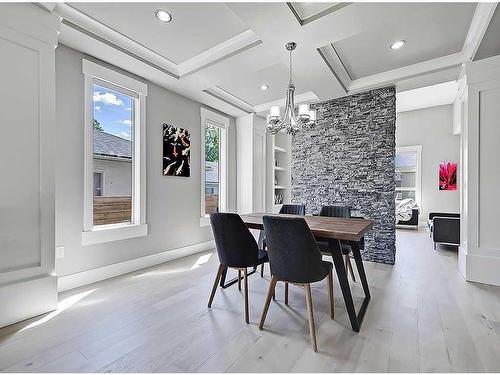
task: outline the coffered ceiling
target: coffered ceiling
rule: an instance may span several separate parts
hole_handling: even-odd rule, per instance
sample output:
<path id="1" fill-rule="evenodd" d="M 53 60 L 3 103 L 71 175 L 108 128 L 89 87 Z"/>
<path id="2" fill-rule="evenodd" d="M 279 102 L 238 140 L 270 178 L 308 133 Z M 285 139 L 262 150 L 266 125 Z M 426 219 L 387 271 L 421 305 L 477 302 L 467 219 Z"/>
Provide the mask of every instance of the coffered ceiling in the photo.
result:
<path id="1" fill-rule="evenodd" d="M 490 36 L 488 27 L 497 3 L 358 3 L 68 3 L 45 3 L 40 5 L 62 17 L 60 42 L 141 76 L 168 89 L 234 116 L 252 112 L 263 113 L 270 105 L 283 100 L 288 79 L 288 55 L 284 48 L 285 42 L 296 41 L 298 46 L 294 53 L 293 75 L 298 101 L 325 100 L 350 93 L 391 84 L 402 90 L 457 79 L 460 64 L 473 59 L 483 39 L 490 44 L 480 50 L 484 57 L 497 53 L 497 38 Z M 161 23 L 155 17 L 156 9 L 165 9 L 173 15 L 173 22 Z M 404 40 L 408 43 L 399 50 L 390 50 L 389 45 L 398 40 Z M 267 90 L 260 89 L 261 85 L 269 85 Z"/>

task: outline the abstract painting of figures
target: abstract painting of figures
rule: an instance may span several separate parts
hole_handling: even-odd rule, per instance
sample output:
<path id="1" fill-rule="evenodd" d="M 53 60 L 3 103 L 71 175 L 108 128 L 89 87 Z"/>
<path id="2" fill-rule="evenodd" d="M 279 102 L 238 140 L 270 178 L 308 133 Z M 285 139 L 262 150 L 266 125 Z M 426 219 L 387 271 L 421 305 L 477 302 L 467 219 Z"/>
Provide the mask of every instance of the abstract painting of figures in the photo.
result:
<path id="1" fill-rule="evenodd" d="M 163 123 L 163 176 L 171 176 L 190 177 L 190 133 L 186 129 Z"/>
<path id="2" fill-rule="evenodd" d="M 453 162 L 443 162 L 445 163 L 440 163 L 439 168 L 439 190 L 457 190 L 457 163 Z"/>

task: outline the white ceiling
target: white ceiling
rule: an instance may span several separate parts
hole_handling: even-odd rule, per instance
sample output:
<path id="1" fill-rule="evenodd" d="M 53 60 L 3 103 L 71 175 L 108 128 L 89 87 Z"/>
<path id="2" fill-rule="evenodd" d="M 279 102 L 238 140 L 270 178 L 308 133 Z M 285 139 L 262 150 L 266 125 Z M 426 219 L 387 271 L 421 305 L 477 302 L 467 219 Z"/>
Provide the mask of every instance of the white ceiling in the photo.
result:
<path id="1" fill-rule="evenodd" d="M 407 17 L 395 18 L 377 28 L 373 28 L 333 43 L 334 47 L 352 79 L 356 79 L 409 65 L 460 52 L 464 43 L 475 8 L 475 3 L 430 3 L 423 6 L 421 4 L 412 3 L 399 5 L 413 16 Z M 407 45 L 397 51 L 390 49 L 390 44 L 399 40 L 407 40 Z"/>
<path id="2" fill-rule="evenodd" d="M 230 39 L 248 28 L 238 17 L 222 3 L 72 3 L 71 6 L 79 10 L 154 51 L 177 64 L 181 63 L 197 55 L 206 50 Z M 155 11 L 159 9 L 167 9 L 173 16 L 173 21 L 169 24 L 158 22 L 155 16 Z"/>
<path id="3" fill-rule="evenodd" d="M 252 112 L 262 113 L 271 103 L 283 98 L 288 80 L 288 55 L 284 48 L 285 42 L 296 41 L 298 46 L 294 53 L 294 83 L 300 100 L 324 100 L 375 87 L 393 84 L 406 90 L 428 84 L 442 83 L 457 78 L 460 64 L 473 59 L 495 10 L 496 3 L 482 3 L 478 6 L 472 3 L 313 3 L 118 3 L 47 3 L 42 5 L 63 18 L 60 42 L 141 76 L 168 89 L 234 116 Z M 154 17 L 154 10 L 162 8 L 172 13 L 174 21 L 168 24 L 159 23 Z M 408 40 L 407 46 L 397 52 L 389 50 L 388 45 L 399 38 Z M 263 84 L 269 84 L 269 89 L 264 91 L 259 88 Z"/>

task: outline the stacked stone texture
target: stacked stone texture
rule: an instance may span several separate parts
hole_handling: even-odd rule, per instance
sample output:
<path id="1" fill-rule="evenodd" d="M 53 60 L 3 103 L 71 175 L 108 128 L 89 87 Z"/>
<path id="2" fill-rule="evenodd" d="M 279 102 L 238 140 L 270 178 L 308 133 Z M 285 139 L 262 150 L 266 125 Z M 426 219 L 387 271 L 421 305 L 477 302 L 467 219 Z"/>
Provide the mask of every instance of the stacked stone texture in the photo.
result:
<path id="1" fill-rule="evenodd" d="M 351 206 L 353 216 L 361 216 L 375 221 L 374 227 L 365 237 L 365 248 L 363 252 L 363 259 L 393 265 L 395 261 L 395 180 L 394 176 L 396 103 L 395 87 L 387 87 L 312 105 L 317 111 L 317 123 L 314 127 L 297 130 L 292 139 L 292 159 L 291 163 L 292 187 L 292 202 L 306 204 L 306 212 L 310 214 L 318 213 L 322 205 L 346 205 Z"/>

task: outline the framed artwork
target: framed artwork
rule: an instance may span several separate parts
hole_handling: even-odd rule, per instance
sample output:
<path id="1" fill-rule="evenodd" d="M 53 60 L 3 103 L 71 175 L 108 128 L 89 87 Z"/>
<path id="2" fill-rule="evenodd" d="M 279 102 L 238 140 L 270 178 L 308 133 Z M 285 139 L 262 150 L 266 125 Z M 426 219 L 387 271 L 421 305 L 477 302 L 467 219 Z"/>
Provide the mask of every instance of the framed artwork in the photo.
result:
<path id="1" fill-rule="evenodd" d="M 183 128 L 177 127 L 164 123 L 163 126 L 163 175 L 166 176 L 190 177 L 190 135 L 189 131 Z"/>
<path id="2" fill-rule="evenodd" d="M 445 163 L 440 163 L 439 168 L 439 190 L 457 190 L 457 162 L 443 162 Z"/>

